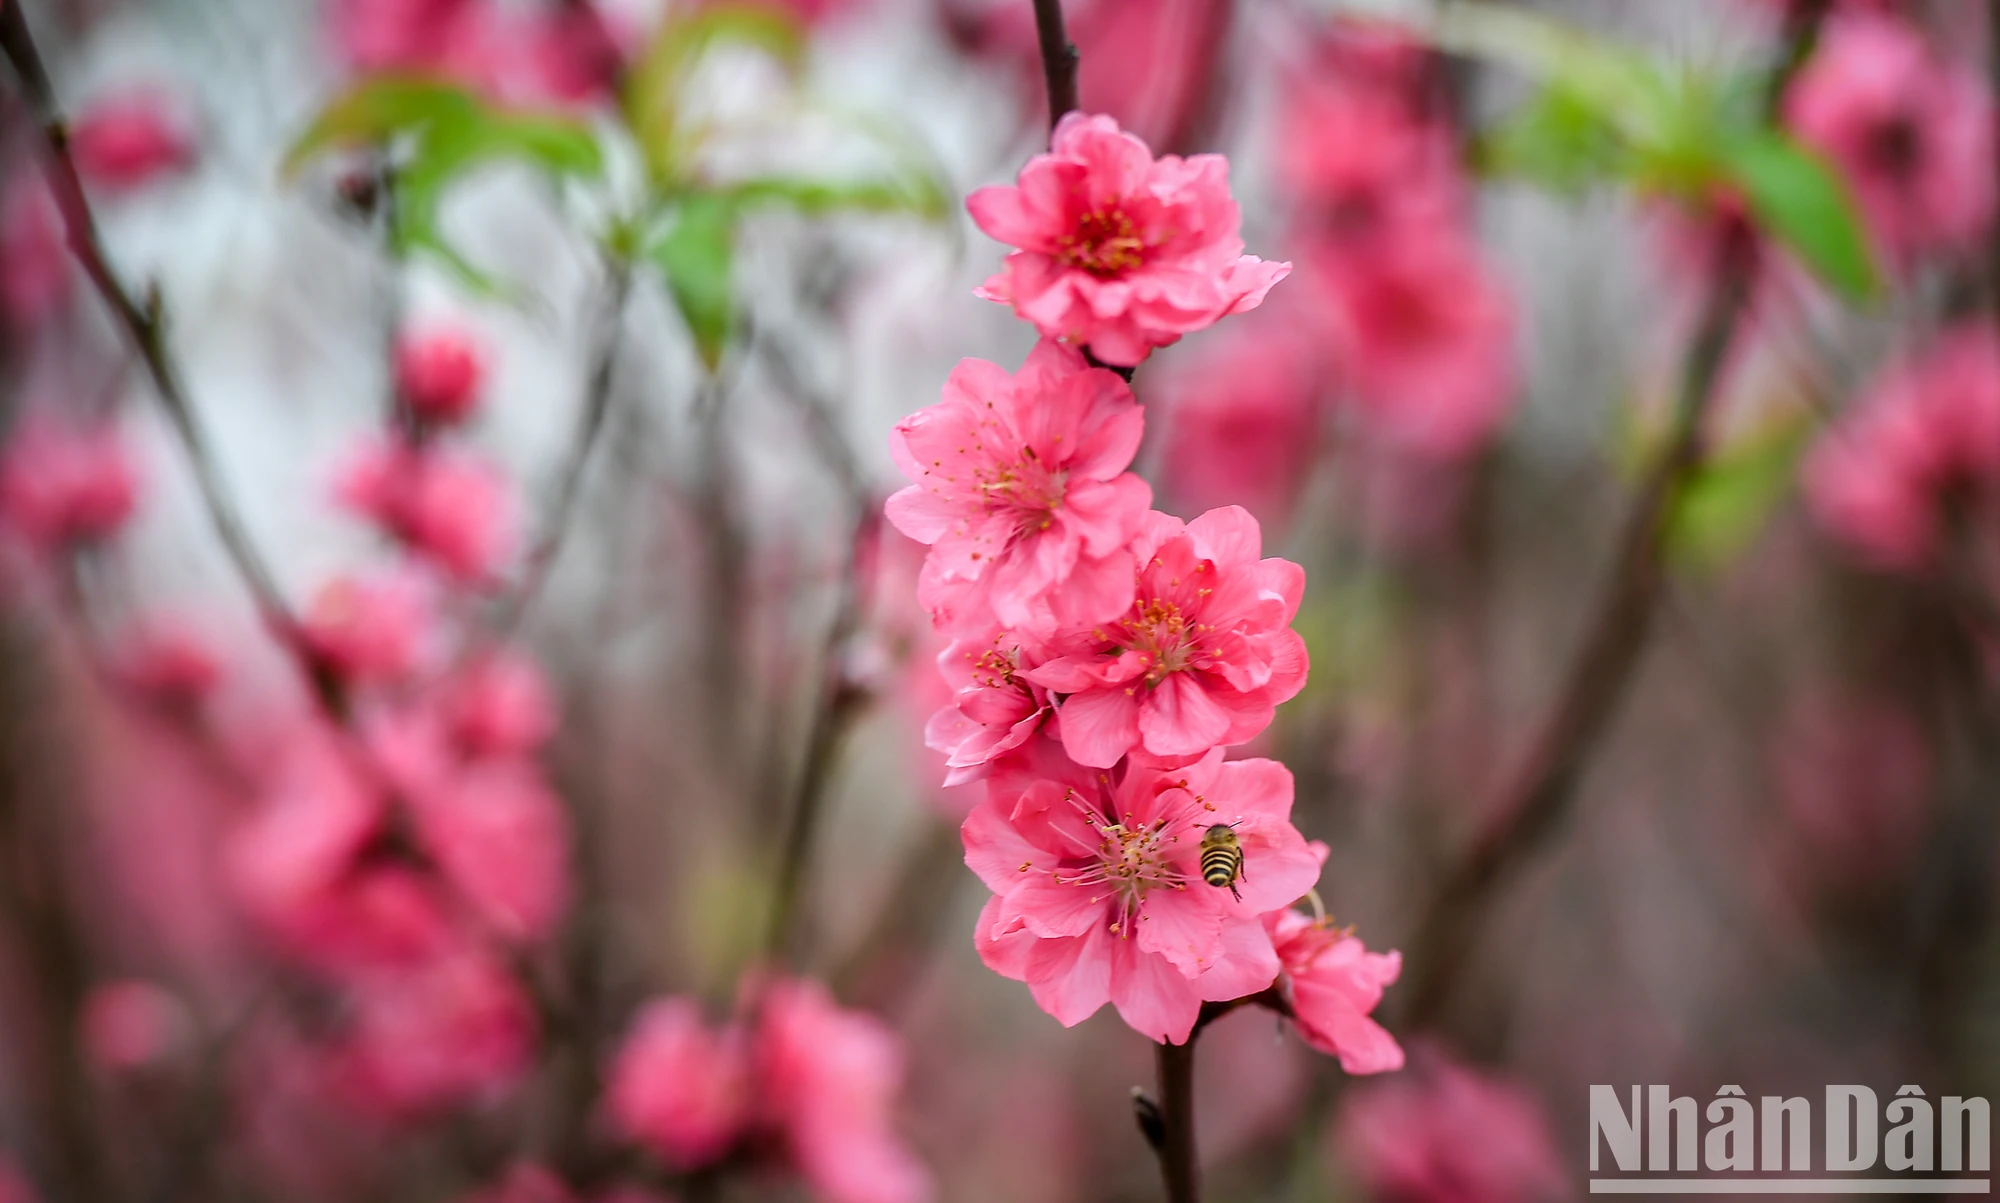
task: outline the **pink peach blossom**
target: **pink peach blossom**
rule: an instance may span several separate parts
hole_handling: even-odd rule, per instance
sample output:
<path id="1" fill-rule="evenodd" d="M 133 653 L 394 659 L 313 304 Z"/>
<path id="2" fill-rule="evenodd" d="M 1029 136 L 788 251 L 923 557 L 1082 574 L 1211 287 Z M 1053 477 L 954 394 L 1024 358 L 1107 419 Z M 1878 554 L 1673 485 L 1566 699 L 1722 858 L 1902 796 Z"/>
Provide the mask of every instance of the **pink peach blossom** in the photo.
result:
<path id="1" fill-rule="evenodd" d="M 1292 71 L 1287 78 L 1277 138 L 1281 176 L 1305 207 L 1300 220 L 1314 236 L 1349 255 L 1365 256 L 1375 249 L 1409 238 L 1421 239 L 1462 219 L 1466 195 L 1451 129 L 1414 111 L 1401 90 L 1329 73 L 1318 61 L 1311 68 Z"/>
<path id="2" fill-rule="evenodd" d="M 413 447 L 394 437 L 363 440 L 347 462 L 336 485 L 337 498 L 350 509 L 369 518 L 459 580 L 469 584 L 490 583 L 512 551 L 515 532 L 513 514 L 505 481 L 493 466 L 462 452 Z"/>
<path id="3" fill-rule="evenodd" d="M 1374 1074 L 1402 1068 L 1404 1053 L 1393 1037 L 1370 1017 L 1384 990 L 1400 976 L 1401 953 L 1370 953 L 1359 939 L 1291 908 L 1263 916 L 1282 966 L 1277 985 L 1291 1006 L 1295 1023 L 1307 1043 L 1322 1052 L 1339 1057 L 1343 1068 L 1350 1074 Z"/>
<path id="4" fill-rule="evenodd" d="M 538 767 L 525 760 L 485 760 L 462 766 L 442 788 L 417 793 L 408 798 L 418 837 L 446 879 L 486 925 L 509 940 L 535 940 L 549 935 L 566 910 L 569 893 L 567 816 L 562 804 L 545 782 Z"/>
<path id="5" fill-rule="evenodd" d="M 1435 459 L 1461 458 L 1484 447 L 1504 419 L 1517 384 L 1513 299 L 1483 261 L 1471 240 L 1455 229 L 1440 229 L 1429 235 L 1404 237 L 1359 256 L 1316 253 L 1309 263 L 1314 283 L 1326 289 L 1337 357 L 1345 370 L 1348 395 L 1370 424 L 1389 437 Z"/>
<path id="6" fill-rule="evenodd" d="M 1841 11 L 1826 22 L 1815 51 L 1788 90 L 1784 106 L 1785 118 L 1802 139 L 1828 154 L 1852 187 L 1870 230 L 1893 262 L 1903 263 L 1919 252 L 1971 245 L 1991 222 L 1995 207 L 1993 101 L 1983 82 L 1968 67 L 1931 53 L 1918 32 L 1896 16 L 1864 11 Z"/>
<path id="7" fill-rule="evenodd" d="M 1046 691 L 1026 680 L 1022 673 L 1039 658 L 1039 647 L 1034 641 L 1000 631 L 984 637 L 955 640 L 936 656 L 937 670 L 951 686 L 950 704 L 934 712 L 924 730 L 928 747 L 947 755 L 944 786 L 958 786 L 984 777 L 995 760 L 1021 747 L 1052 713 Z"/>
<path id="8" fill-rule="evenodd" d="M 1810 455 L 1804 471 L 1805 495 L 1819 522 L 1866 561 L 1887 569 L 1911 569 L 1925 565 L 1936 555 L 1943 532 L 1945 503 L 1951 491 L 1984 487 L 2000 475 L 2000 339 L 1985 321 L 1971 320 L 1943 332 L 1932 345 L 1891 365 L 1865 391 L 1856 411 L 1823 436 Z"/>
<path id="9" fill-rule="evenodd" d="M 611 1067 L 605 1099 L 607 1121 L 620 1137 L 649 1148 L 672 1168 L 693 1170 L 719 1159 L 743 1135 L 751 1118 L 752 1090 L 750 1050 L 746 1033 L 734 1027 L 710 1029 L 693 999 L 675 997 L 653 1001 L 641 1010 Z"/>
<path id="10" fill-rule="evenodd" d="M 444 58 L 453 36 L 481 5 L 481 0 L 335 0 L 328 10 L 335 42 L 353 65 L 363 71 L 405 70 L 431 68 Z"/>
<path id="11" fill-rule="evenodd" d="M 125 980 L 106 984 L 93 989 L 85 1000 L 81 1022 L 82 1042 L 93 1063 L 110 1071 L 133 1071 L 157 1065 L 171 1055 L 188 1035 L 188 1017 L 184 1007 L 163 988 L 144 980 Z"/>
<path id="12" fill-rule="evenodd" d="M 122 192 L 140 188 L 169 173 L 183 169 L 193 161 L 195 150 L 192 134 L 177 114 L 174 98 L 156 89 L 141 89 L 106 95 L 94 101 L 77 116 L 70 129 L 70 146 L 78 168 L 87 183 L 109 191 Z"/>
<path id="13" fill-rule="evenodd" d="M 0 1203 L 40 1203 L 41 1197 L 12 1161 L 0 1154 Z"/>
<path id="14" fill-rule="evenodd" d="M 1036 155 L 1021 169 L 1017 185 L 979 188 L 966 201 L 973 219 L 989 236 L 1017 248 L 979 291 L 980 296 L 1010 305 L 1047 338 L 1064 338 L 1088 348 L 1102 363 L 1135 366 L 1152 351 L 1231 314 L 1253 309 L 1291 267 L 1243 254 L 1238 206 L 1229 193 L 1227 160 L 1216 154 L 1154 158 L 1146 146 L 1107 117 L 1071 113 L 1060 120 L 1048 154 Z"/>
<path id="15" fill-rule="evenodd" d="M 1088 624 L 1113 618 L 1129 605 L 1133 561 L 1127 547 L 1150 503 L 1150 488 L 1127 469 L 1142 437 L 1143 416 L 1125 383 L 1110 371 L 1088 367 L 1076 351 L 1044 340 L 1014 377 L 985 360 L 962 360 L 945 384 L 943 401 L 900 422 L 891 436 L 891 454 L 912 484 L 893 495 L 885 507 L 890 523 L 930 549 L 919 586 L 919 597 L 942 629 L 975 633 L 994 623 L 1031 632 L 1051 632 L 1061 624 Z"/>
<path id="16" fill-rule="evenodd" d="M 790 1158 L 816 1194 L 831 1203 L 925 1203 L 935 1195 L 929 1172 L 896 1135 L 892 1115 L 903 1075 L 903 1053 L 894 1035 L 873 1016 L 840 1008 L 823 985 L 806 979 L 773 979 L 757 992 L 756 1054 L 761 1106 L 765 1120 L 780 1136 Z"/>
<path id="17" fill-rule="evenodd" d="M 1070 764 L 1045 740 L 1023 764 L 991 779 L 987 796 L 961 827 L 968 865 L 994 893 L 980 916 L 975 943 L 985 964 L 1004 976 L 1027 983 L 1038 1005 L 1066 1026 L 1073 1026 L 1110 1001 L 1128 1024 L 1155 1041 L 1185 1042 L 1204 1000 L 1225 1001 L 1256 993 L 1274 981 L 1280 965 L 1260 914 L 1288 906 L 1313 887 L 1319 862 L 1289 820 L 1293 788 L 1290 772 L 1272 760 L 1223 761 L 1220 748 L 1181 769 L 1165 770 L 1131 762 L 1110 774 Z M 1214 825 L 1232 826 L 1244 852 L 1243 870 L 1234 890 L 1209 886 L 1198 871 L 1202 836 Z"/>
<path id="18" fill-rule="evenodd" d="M 1521 1086 L 1428 1056 L 1414 1070 L 1352 1092 L 1343 1106 L 1335 1128 L 1336 1143 L 1370 1195 L 1418 1203 L 1531 1203 L 1568 1196 L 1568 1180 L 1538 1104 Z"/>
<path id="19" fill-rule="evenodd" d="M 117 532 L 134 512 L 137 494 L 137 476 L 118 432 L 112 426 L 82 427 L 35 415 L 20 422 L 0 456 L 0 518 L 32 546 L 47 553 L 69 545 L 99 541 Z"/>
<path id="20" fill-rule="evenodd" d="M 385 801 L 347 757 L 334 734 L 310 727 L 285 743 L 272 776 L 256 807 L 232 833 L 224 850 L 224 867 L 238 896 L 254 914 L 286 927 L 305 906 L 346 877 L 364 846 L 375 836 L 386 816 Z"/>
<path id="21" fill-rule="evenodd" d="M 327 669 L 354 683 L 375 683 L 404 676 L 419 666 L 433 647 L 436 633 L 433 591 L 425 581 L 407 573 L 393 573 L 369 577 L 339 577 L 326 584 L 315 596 L 302 618 L 304 636 L 311 651 Z"/>
<path id="22" fill-rule="evenodd" d="M 1180 512 L 1196 512 L 1227 504 L 1242 504 L 1265 526 L 1285 527 L 1313 466 L 1319 433 L 1319 356 L 1306 330 L 1269 324 L 1262 313 L 1219 334 L 1190 358 L 1176 357 L 1171 373 L 1148 388 L 1168 414 L 1163 489 Z"/>
<path id="23" fill-rule="evenodd" d="M 420 421 L 438 425 L 458 425 L 473 416 L 480 406 L 487 370 L 487 353 L 468 331 L 453 325 L 437 325 L 406 330 L 397 340 L 394 352 L 394 376 L 398 395 Z"/>
<path id="24" fill-rule="evenodd" d="M 156 619 L 144 623 L 126 636 L 119 657 L 118 672 L 132 688 L 157 701 L 171 706 L 192 707 L 207 699 L 221 683 L 224 669 L 210 640 L 184 622 Z"/>
<path id="25" fill-rule="evenodd" d="M 1154 512 L 1133 546 L 1141 562 L 1135 600 L 1122 619 L 1060 640 L 1052 657 L 1023 675 L 1064 698 L 1057 706 L 1062 743 L 1079 764 L 1108 769 L 1134 749 L 1156 757 L 1186 759 L 1251 739 L 1270 725 L 1276 705 L 1298 694 L 1307 676 L 1305 643 L 1289 626 L 1303 597 L 1304 573 L 1298 565 L 1279 558 L 1261 559 L 1261 534 L 1255 518 L 1238 506 L 1210 510 L 1190 522 Z"/>
<path id="26" fill-rule="evenodd" d="M 70 263 L 61 216 L 38 171 L 10 168 L 6 188 L 0 192 L 0 311 L 15 324 L 29 327 L 55 311 L 69 295 Z"/>
<path id="27" fill-rule="evenodd" d="M 350 988 L 351 1027 L 334 1051 L 337 1079 L 348 1100 L 367 1111 L 398 1119 L 496 1095 L 514 1084 L 528 1065 L 537 1035 L 533 1010 L 517 983 L 499 964 L 475 952 L 462 951 L 391 972 L 367 975 Z"/>
<path id="28" fill-rule="evenodd" d="M 471 754 L 497 756 L 531 753 L 540 748 L 555 731 L 558 719 L 546 679 L 532 658 L 515 651 L 501 650 L 485 654 L 472 661 L 446 687 L 444 702 L 456 740 Z"/>

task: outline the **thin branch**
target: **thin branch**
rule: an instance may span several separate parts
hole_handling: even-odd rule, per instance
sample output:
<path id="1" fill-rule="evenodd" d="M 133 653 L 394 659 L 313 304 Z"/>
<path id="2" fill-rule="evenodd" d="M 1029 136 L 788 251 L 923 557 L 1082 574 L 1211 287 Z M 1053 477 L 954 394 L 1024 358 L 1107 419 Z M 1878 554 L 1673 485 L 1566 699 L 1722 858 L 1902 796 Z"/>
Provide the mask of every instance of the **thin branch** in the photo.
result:
<path id="1" fill-rule="evenodd" d="M 623 332 L 625 308 L 630 284 L 630 266 L 623 259 L 612 259 L 605 291 L 605 304 L 580 415 L 558 477 L 557 493 L 538 539 L 527 554 L 520 582 L 505 600 L 493 627 L 502 642 L 513 634 L 541 592 L 564 545 L 591 458 L 609 412 Z"/>
<path id="2" fill-rule="evenodd" d="M 1729 226 L 1719 246 L 1710 291 L 1684 365 L 1666 443 L 1647 474 L 1619 538 L 1614 562 L 1549 716 L 1484 813 L 1495 816 L 1428 903 L 1408 948 L 1411 974 L 1402 997 L 1403 1013 L 1414 1027 L 1437 1021 L 1495 898 L 1567 819 L 1581 775 L 1609 728 L 1645 648 L 1664 582 L 1663 544 L 1683 491 L 1699 470 L 1706 453 L 1704 433 L 1722 367 L 1746 304 L 1758 263 L 1757 235 L 1746 226 Z M 1809 55 L 1827 6 L 1817 1 L 1794 9 L 1763 100 L 1767 112 L 1776 108 L 1790 80 Z"/>
<path id="3" fill-rule="evenodd" d="M 142 304 L 124 284 L 108 258 L 69 146 L 67 127 L 61 117 L 51 84 L 19 3 L 0 3 L 0 49 L 14 68 L 41 135 L 50 189 L 64 222 L 68 247 L 113 315 L 122 332 L 145 365 L 168 418 L 188 458 L 211 523 L 270 631 L 299 661 L 322 703 L 336 715 L 343 705 L 337 684 L 318 668 L 299 623 L 285 601 L 274 576 L 253 541 L 230 496 L 205 431 L 186 392 L 165 340 L 158 293 L 149 293 Z"/>
<path id="4" fill-rule="evenodd" d="M 1063 116 L 1079 107 L 1078 88 L 1079 54 L 1066 32 L 1061 0 L 1034 0 L 1034 9 L 1049 112 L 1049 123 L 1052 131 Z"/>
<path id="5" fill-rule="evenodd" d="M 802 766 L 797 776 L 787 812 L 786 833 L 775 877 L 774 896 L 764 948 L 776 959 L 792 951 L 798 940 L 798 905 L 835 763 L 849 727 L 870 700 L 870 693 L 852 678 L 848 665 L 847 647 L 860 628 L 867 608 L 863 578 L 873 572 L 870 550 L 879 537 L 880 513 L 872 504 L 863 508 L 857 516 L 847 564 L 843 571 L 835 616 L 828 630 L 821 660 L 821 680 Z"/>
<path id="6" fill-rule="evenodd" d="M 1614 563 L 1548 718 L 1485 812 L 1496 817 L 1449 874 L 1423 915 L 1410 946 L 1411 981 L 1404 1001 L 1411 1024 L 1432 1023 L 1446 1000 L 1493 898 L 1521 870 L 1567 816 L 1578 780 L 1608 729 L 1645 647 L 1664 575 L 1663 542 L 1678 499 L 1704 459 L 1703 429 L 1723 361 L 1744 302 L 1749 272 L 1747 249 L 1733 244 L 1725 253 L 1699 332 L 1687 358 L 1668 442 L 1648 473 L 1620 536 Z"/>
<path id="7" fill-rule="evenodd" d="M 1155 1149 L 1160 1165 L 1167 1203 L 1199 1203 L 1200 1195 L 1195 1141 L 1193 1092 L 1196 1036 L 1191 1033 L 1187 1042 L 1179 1045 L 1164 1043 L 1156 1045 L 1159 1134 Z"/>

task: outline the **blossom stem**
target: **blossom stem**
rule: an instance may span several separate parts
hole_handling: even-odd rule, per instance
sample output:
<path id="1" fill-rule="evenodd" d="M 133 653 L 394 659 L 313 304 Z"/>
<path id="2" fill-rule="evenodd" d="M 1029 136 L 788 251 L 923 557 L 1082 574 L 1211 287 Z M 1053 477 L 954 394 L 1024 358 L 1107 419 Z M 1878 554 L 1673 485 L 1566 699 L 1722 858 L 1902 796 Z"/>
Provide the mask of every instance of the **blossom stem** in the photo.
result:
<path id="1" fill-rule="evenodd" d="M 1079 54 L 1066 32 L 1061 0 L 1034 0 L 1034 9 L 1048 103 L 1050 127 L 1052 131 L 1063 116 L 1079 107 L 1078 88 Z"/>
<path id="2" fill-rule="evenodd" d="M 69 145 L 68 129 L 58 109 L 52 85 L 19 3 L 0 4 L 0 51 L 13 67 L 40 134 L 47 165 L 47 182 L 64 224 L 68 248 L 112 314 L 119 329 L 144 364 L 171 425 L 189 461 L 208 516 L 230 560 L 248 588 L 265 625 L 300 664 L 319 701 L 336 717 L 345 710 L 339 683 L 319 667 L 305 640 L 303 628 L 285 601 L 271 569 L 255 545 L 229 493 L 206 432 L 183 385 L 179 370 L 166 345 L 162 308 L 157 292 L 150 290 L 142 301 L 126 286 L 108 257 Z"/>
<path id="3" fill-rule="evenodd" d="M 1158 1078 L 1158 1101 L 1161 1129 L 1157 1150 L 1168 1203 L 1199 1203 L 1200 1194 L 1195 1148 L 1193 1093 L 1196 1035 L 1192 1032 L 1185 1044 L 1162 1043 L 1156 1046 L 1156 1062 Z"/>

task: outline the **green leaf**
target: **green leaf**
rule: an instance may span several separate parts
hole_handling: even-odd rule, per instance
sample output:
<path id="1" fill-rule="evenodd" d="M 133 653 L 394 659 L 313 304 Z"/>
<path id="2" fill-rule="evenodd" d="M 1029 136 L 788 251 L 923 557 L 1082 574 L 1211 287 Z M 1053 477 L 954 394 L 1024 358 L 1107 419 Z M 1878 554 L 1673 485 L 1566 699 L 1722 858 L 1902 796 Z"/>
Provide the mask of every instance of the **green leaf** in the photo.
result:
<path id="1" fill-rule="evenodd" d="M 1707 463 L 1679 495 L 1667 532 L 1668 551 L 1675 559 L 1691 567 L 1711 570 L 1724 565 L 1748 548 L 1788 492 L 1811 429 L 1803 410 L 1772 426 L 1737 440 Z"/>
<path id="2" fill-rule="evenodd" d="M 363 80 L 328 104 L 288 150 L 280 171 L 290 177 L 309 160 L 332 147 L 384 143 L 442 121 L 470 120 L 480 103 L 462 88 L 442 81 L 413 77 L 385 76 Z"/>
<path id="3" fill-rule="evenodd" d="M 1823 160 L 1779 133 L 1768 131 L 1730 139 L 1720 150 L 1725 175 L 1741 189 L 1760 228 L 1782 243 L 1827 284 L 1849 299 L 1868 299 L 1877 292 L 1879 281 L 1853 201 L 1837 174 Z"/>
<path id="4" fill-rule="evenodd" d="M 657 266 L 708 370 L 717 368 L 735 321 L 733 265 L 737 210 L 727 197 L 713 194 L 698 194 L 687 197 L 670 227 L 647 247 L 646 256 Z"/>
<path id="5" fill-rule="evenodd" d="M 493 295 L 502 291 L 443 238 L 437 221 L 444 193 L 474 171 L 493 162 L 518 161 L 556 177 L 595 178 L 603 173 L 603 154 L 588 127 L 562 117 L 496 108 L 458 85 L 416 78 L 382 77 L 363 81 L 333 101 L 288 152 L 284 169 L 289 174 L 318 153 L 339 145 L 401 143 L 395 174 L 391 246 L 398 254 L 429 253 L 477 294 Z"/>
<path id="6" fill-rule="evenodd" d="M 1551 84 L 1480 139 L 1476 149 L 1476 163 L 1483 173 L 1529 180 L 1572 195 L 1607 178 L 1616 178 L 1628 171 L 1628 153 L 1617 133 L 1586 98 L 1558 84 Z"/>

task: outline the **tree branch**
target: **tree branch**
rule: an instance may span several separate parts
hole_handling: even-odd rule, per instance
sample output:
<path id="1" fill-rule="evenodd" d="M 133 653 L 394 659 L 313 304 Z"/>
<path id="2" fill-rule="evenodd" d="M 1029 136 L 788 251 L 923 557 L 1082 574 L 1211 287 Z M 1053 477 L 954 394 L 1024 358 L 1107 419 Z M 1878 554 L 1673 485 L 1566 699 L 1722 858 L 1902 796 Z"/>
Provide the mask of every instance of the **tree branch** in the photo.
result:
<path id="1" fill-rule="evenodd" d="M 1195 1141 L 1193 1093 L 1196 1033 L 1191 1033 L 1186 1044 L 1161 1043 L 1156 1046 L 1158 1098 L 1159 1139 L 1155 1145 L 1168 1203 L 1199 1203 L 1200 1196 Z"/>
<path id="2" fill-rule="evenodd" d="M 1061 0 L 1034 0 L 1034 9 L 1049 112 L 1049 124 L 1052 131 L 1063 116 L 1079 107 L 1078 88 L 1079 54 L 1066 32 Z"/>
<path id="3" fill-rule="evenodd" d="M 15 70 L 41 136 L 50 189 L 65 227 L 67 245 L 146 368 L 168 418 L 188 458 L 208 516 L 233 565 L 249 589 L 263 621 L 278 641 L 297 659 L 316 695 L 330 713 L 339 714 L 345 705 L 338 685 L 319 665 L 263 556 L 257 549 L 230 496 L 205 431 L 186 392 L 177 367 L 166 347 L 159 296 L 150 292 L 143 304 L 134 298 L 109 261 L 69 146 L 68 134 L 44 66 L 19 3 L 0 3 L 0 48 Z"/>
<path id="4" fill-rule="evenodd" d="M 1498 893 L 1522 870 L 1568 815 L 1579 779 L 1608 729 L 1644 649 L 1664 581 L 1663 544 L 1684 489 L 1699 471 L 1705 455 L 1704 430 L 1720 372 L 1753 282 L 1759 256 L 1755 232 L 1747 226 L 1731 225 L 1719 245 L 1709 294 L 1684 365 L 1666 443 L 1648 472 L 1620 535 L 1613 566 L 1547 719 L 1484 813 L 1495 816 L 1429 902 L 1409 946 L 1410 979 L 1401 1000 L 1408 1023 L 1420 1027 L 1436 1021 L 1466 961 L 1480 924 Z M 1821 0 L 1794 8 L 1762 102 L 1768 112 L 1776 109 L 1790 80 L 1807 59 L 1828 6 Z"/>

